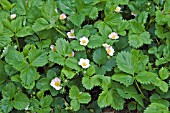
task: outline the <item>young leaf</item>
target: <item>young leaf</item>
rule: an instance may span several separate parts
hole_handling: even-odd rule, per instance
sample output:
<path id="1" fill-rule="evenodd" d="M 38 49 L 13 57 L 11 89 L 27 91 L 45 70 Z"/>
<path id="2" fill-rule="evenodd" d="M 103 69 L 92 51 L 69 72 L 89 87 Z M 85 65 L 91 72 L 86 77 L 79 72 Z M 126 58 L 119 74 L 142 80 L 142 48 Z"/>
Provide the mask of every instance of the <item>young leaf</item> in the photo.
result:
<path id="1" fill-rule="evenodd" d="M 93 88 L 95 83 L 94 82 L 96 81 L 92 81 L 94 80 L 90 77 L 85 76 L 85 77 L 82 78 L 82 82 L 83 86 L 87 89 L 92 89 Z"/>
<path id="2" fill-rule="evenodd" d="M 93 61 L 98 64 L 100 65 L 105 63 L 107 60 L 107 54 L 105 49 L 103 48 L 99 48 L 95 50 L 93 54 Z"/>
<path id="3" fill-rule="evenodd" d="M 159 70 L 159 75 L 162 80 L 164 80 L 168 78 L 169 77 L 169 73 L 167 68 L 163 67 Z"/>
<path id="4" fill-rule="evenodd" d="M 78 95 L 79 97 L 80 92 L 77 86 L 72 86 L 69 91 L 69 97 L 72 99 L 77 99 Z"/>
<path id="5" fill-rule="evenodd" d="M 79 104 L 78 100 L 71 100 L 71 106 L 72 106 L 74 111 L 78 111 L 80 108 L 80 102 Z"/>
<path id="6" fill-rule="evenodd" d="M 80 103 L 87 104 L 89 101 L 90 103 L 91 97 L 89 93 L 82 92 L 84 93 L 81 93 L 78 97 L 78 102 Z"/>
<path id="7" fill-rule="evenodd" d="M 16 93 L 18 94 L 15 94 L 13 102 L 13 105 L 15 109 L 22 110 L 26 108 L 29 104 L 29 99 L 25 94 L 21 93 Z"/>
<path id="8" fill-rule="evenodd" d="M 120 53 L 118 53 L 116 60 L 117 64 L 119 69 L 125 72 L 130 74 L 134 74 L 134 67 L 132 61 L 132 55 L 128 52 L 123 51 Z"/>
<path id="9" fill-rule="evenodd" d="M 112 80 L 114 80 L 118 82 L 123 83 L 125 86 L 126 84 L 126 88 L 127 87 L 132 84 L 133 84 L 134 80 L 132 76 L 125 74 L 115 74 L 112 76 Z"/>
<path id="10" fill-rule="evenodd" d="M 31 49 L 28 54 L 28 57 L 30 64 L 36 67 L 41 67 L 48 63 L 48 59 L 47 54 L 44 50 L 36 49 Z"/>

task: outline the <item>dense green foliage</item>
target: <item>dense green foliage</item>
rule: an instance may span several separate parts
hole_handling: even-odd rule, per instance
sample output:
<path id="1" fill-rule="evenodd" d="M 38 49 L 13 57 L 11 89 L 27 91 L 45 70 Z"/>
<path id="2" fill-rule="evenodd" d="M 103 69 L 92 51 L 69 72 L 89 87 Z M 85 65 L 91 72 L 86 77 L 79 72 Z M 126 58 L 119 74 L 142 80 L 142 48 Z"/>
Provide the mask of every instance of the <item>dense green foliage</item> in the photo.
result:
<path id="1" fill-rule="evenodd" d="M 35 113 L 70 113 L 74 112 L 79 113 L 101 113 L 103 108 L 110 107 L 116 110 L 126 109 L 130 111 L 136 110 L 142 113 L 170 113 L 169 109 L 170 105 L 170 39 L 170 0 L 0 0 L 0 94 L 0 113 L 13 113 L 17 111 Z"/>

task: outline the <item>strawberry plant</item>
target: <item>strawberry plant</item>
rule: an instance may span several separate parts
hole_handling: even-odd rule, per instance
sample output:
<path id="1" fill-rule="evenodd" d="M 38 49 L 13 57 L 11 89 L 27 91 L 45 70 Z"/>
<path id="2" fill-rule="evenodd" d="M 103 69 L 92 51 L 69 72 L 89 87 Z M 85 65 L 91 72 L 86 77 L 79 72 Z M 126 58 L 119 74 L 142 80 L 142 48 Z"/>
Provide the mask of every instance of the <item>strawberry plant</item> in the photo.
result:
<path id="1" fill-rule="evenodd" d="M 169 101 L 170 99 L 170 23 L 170 0 L 0 0 L 0 94 L 0 113 L 7 113 L 19 112 L 32 113 L 101 113 L 109 110 L 118 112 L 123 110 L 123 112 L 156 113 L 170 113 L 169 109 L 170 105 Z"/>

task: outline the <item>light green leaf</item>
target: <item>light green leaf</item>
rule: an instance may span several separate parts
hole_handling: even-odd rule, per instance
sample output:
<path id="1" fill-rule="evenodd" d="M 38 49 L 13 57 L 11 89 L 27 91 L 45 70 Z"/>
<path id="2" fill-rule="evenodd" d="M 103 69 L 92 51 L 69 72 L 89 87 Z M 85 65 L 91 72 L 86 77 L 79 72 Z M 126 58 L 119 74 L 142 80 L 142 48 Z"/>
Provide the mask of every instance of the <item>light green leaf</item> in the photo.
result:
<path id="1" fill-rule="evenodd" d="M 32 29 L 36 32 L 41 31 L 43 30 L 51 28 L 50 27 L 50 26 L 48 22 L 48 21 L 43 18 L 38 18 L 35 22 L 33 26 L 32 25 Z"/>
<path id="2" fill-rule="evenodd" d="M 94 35 L 90 37 L 89 42 L 87 46 L 92 49 L 93 48 L 101 47 L 104 42 L 101 36 L 97 35 Z"/>
<path id="3" fill-rule="evenodd" d="M 129 1 L 130 0 L 113 0 L 114 3 L 123 5 L 127 5 Z"/>
<path id="4" fill-rule="evenodd" d="M 162 67 L 159 71 L 159 75 L 162 80 L 164 80 L 168 78 L 169 77 L 169 73 L 167 68 L 166 67 Z"/>
<path id="5" fill-rule="evenodd" d="M 103 48 L 99 48 L 95 50 L 93 54 L 93 61 L 98 64 L 100 65 L 105 63 L 107 60 L 107 54 L 105 49 Z"/>
<path id="6" fill-rule="evenodd" d="M 81 26 L 81 25 L 85 19 L 85 16 L 82 14 L 77 14 L 76 12 L 76 14 L 69 16 L 70 21 L 75 25 L 77 26 Z"/>
<path id="7" fill-rule="evenodd" d="M 99 95 L 98 102 L 99 107 L 104 108 L 102 107 L 106 107 L 110 105 L 111 105 L 111 104 L 113 101 L 113 96 L 111 90 L 107 91 L 101 91 L 103 92 Z"/>
<path id="8" fill-rule="evenodd" d="M 0 38 L 0 48 L 2 48 L 8 44 L 12 41 L 10 37 L 9 36 L 5 36 L 1 35 Z"/>
<path id="9" fill-rule="evenodd" d="M 98 17 L 98 8 L 94 7 L 92 7 L 92 8 L 89 15 L 90 18 L 94 19 Z"/>
<path id="10" fill-rule="evenodd" d="M 14 108 L 18 110 L 22 110 L 26 108 L 29 104 L 29 99 L 25 94 L 21 93 L 17 93 L 17 95 L 16 93 L 14 97 L 13 104 Z"/>
<path id="11" fill-rule="evenodd" d="M 48 63 L 48 59 L 47 54 L 44 50 L 36 49 L 31 49 L 28 54 L 28 57 L 30 64 L 36 67 L 41 67 Z"/>
<path id="12" fill-rule="evenodd" d="M 130 74 L 134 74 L 134 67 L 132 61 L 132 55 L 128 52 L 123 51 L 119 53 L 118 54 L 116 60 L 117 64 L 119 69 L 125 72 Z"/>
<path id="13" fill-rule="evenodd" d="M 69 97 L 72 99 L 77 99 L 78 95 L 79 97 L 80 92 L 77 86 L 71 86 L 70 90 L 69 91 Z"/>
<path id="14" fill-rule="evenodd" d="M 7 0 L 0 0 L 0 3 L 4 10 L 10 10 L 11 8 L 11 3 Z"/>
<path id="15" fill-rule="evenodd" d="M 65 66 L 70 67 L 68 68 L 74 69 L 79 71 L 81 69 L 79 65 L 78 64 L 78 60 L 77 59 L 73 57 L 70 57 L 66 59 Z"/>
<path id="16" fill-rule="evenodd" d="M 72 106 L 74 111 L 78 111 L 80 108 L 80 103 L 76 100 L 71 100 L 71 106 Z"/>
<path id="17" fill-rule="evenodd" d="M 89 101 L 90 103 L 91 97 L 89 93 L 82 92 L 84 93 L 81 93 L 78 97 L 78 102 L 80 103 L 87 104 Z"/>
<path id="18" fill-rule="evenodd" d="M 144 24 L 146 23 L 148 15 L 148 12 L 145 12 L 145 11 L 141 13 L 138 18 L 138 22 Z"/>
<path id="19" fill-rule="evenodd" d="M 114 80 L 118 82 L 123 83 L 125 86 L 126 84 L 126 87 L 132 84 L 133 84 L 134 80 L 132 76 L 125 74 L 115 74 L 112 76 L 112 80 Z"/>
<path id="20" fill-rule="evenodd" d="M 68 79 L 72 79 L 76 74 L 76 73 L 68 68 L 64 68 L 63 67 L 62 72 Z"/>
<path id="21" fill-rule="evenodd" d="M 156 103 L 151 103 L 146 109 L 144 112 L 145 113 L 169 113 L 168 107 L 162 104 Z"/>
<path id="22" fill-rule="evenodd" d="M 121 14 L 115 13 L 113 13 L 108 15 L 104 18 L 104 22 L 108 23 L 107 24 L 107 25 L 112 26 L 113 30 L 114 28 L 114 27 L 119 25 L 120 22 L 121 24 L 122 18 Z"/>
<path id="23" fill-rule="evenodd" d="M 72 49 L 76 51 L 81 51 L 85 50 L 85 47 L 81 45 L 80 46 L 80 42 L 76 40 L 73 40 L 73 42 L 72 40 L 70 44 Z"/>
<path id="24" fill-rule="evenodd" d="M 26 26 L 24 27 L 19 31 L 16 33 L 16 36 L 19 37 L 24 37 L 29 35 L 33 35 L 35 33 L 31 30 L 33 29 L 29 26 Z"/>
<path id="25" fill-rule="evenodd" d="M 94 82 L 92 78 L 90 77 L 86 77 L 86 76 L 82 78 L 82 83 L 85 88 L 90 90 L 91 89 L 93 88 L 95 83 Z"/>
<path id="26" fill-rule="evenodd" d="M 90 66 L 87 70 L 85 74 L 85 76 L 93 76 L 91 75 L 95 74 L 95 67 L 94 66 Z"/>
<path id="27" fill-rule="evenodd" d="M 26 1 L 24 0 L 17 0 L 16 9 L 18 14 L 21 15 L 26 15 L 27 11 L 26 6 Z"/>

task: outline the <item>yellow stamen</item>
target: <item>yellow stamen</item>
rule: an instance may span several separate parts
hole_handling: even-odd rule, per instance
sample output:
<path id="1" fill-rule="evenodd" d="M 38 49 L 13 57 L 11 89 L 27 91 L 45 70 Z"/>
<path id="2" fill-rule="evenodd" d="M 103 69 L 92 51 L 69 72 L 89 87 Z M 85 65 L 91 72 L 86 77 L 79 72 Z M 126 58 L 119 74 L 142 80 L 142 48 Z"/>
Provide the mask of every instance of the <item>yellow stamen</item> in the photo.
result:
<path id="1" fill-rule="evenodd" d="M 107 52 L 108 54 L 112 52 L 111 51 L 110 49 L 107 49 Z"/>
<path id="2" fill-rule="evenodd" d="M 83 61 L 82 66 L 86 67 L 84 66 L 86 66 L 88 65 L 84 62 Z"/>
<path id="3" fill-rule="evenodd" d="M 60 82 L 58 80 L 56 83 L 55 81 L 55 86 L 60 86 Z"/>
<path id="4" fill-rule="evenodd" d="M 112 35 L 112 39 L 115 39 L 117 37 L 114 35 Z"/>
<path id="5" fill-rule="evenodd" d="M 86 40 L 82 40 L 82 43 L 85 44 L 86 42 Z"/>

